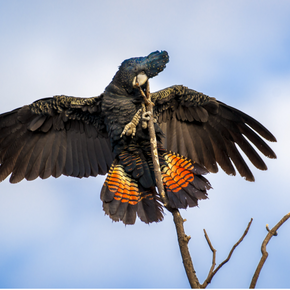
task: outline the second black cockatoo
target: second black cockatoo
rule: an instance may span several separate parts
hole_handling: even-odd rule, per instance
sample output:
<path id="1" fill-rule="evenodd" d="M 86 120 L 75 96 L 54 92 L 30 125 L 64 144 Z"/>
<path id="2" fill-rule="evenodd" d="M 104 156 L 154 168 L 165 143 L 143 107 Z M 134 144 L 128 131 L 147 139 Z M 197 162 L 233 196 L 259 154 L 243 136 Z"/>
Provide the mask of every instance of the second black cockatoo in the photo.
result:
<path id="1" fill-rule="evenodd" d="M 0 182 L 10 175 L 10 183 L 16 183 L 23 179 L 32 180 L 38 177 L 45 178 L 50 176 L 59 177 L 61 174 L 80 178 L 108 174 L 101 192 L 104 211 L 115 221 L 121 220 L 126 224 L 134 224 L 137 216 L 146 223 L 162 221 L 163 217 L 163 209 L 160 197 L 156 190 L 156 183 L 152 163 L 147 121 L 150 116 L 146 111 L 140 89 L 145 91 L 148 80 L 163 70 L 170 59 L 166 51 L 156 51 L 145 57 L 132 58 L 124 61 L 111 82 L 100 96 L 88 98 L 78 98 L 60 95 L 38 100 L 31 104 L 0 115 Z M 252 144 L 267 157 L 276 158 L 275 154 L 262 138 L 276 142 L 275 137 L 257 121 L 244 113 L 213 98 L 181 85 L 176 85 L 151 94 L 151 99 L 154 104 L 153 116 L 158 144 L 158 153 L 165 193 L 171 208 L 184 208 L 196 206 L 199 199 L 207 199 L 207 190 L 211 187 L 209 182 L 202 176 L 208 172 L 218 172 L 218 164 L 227 174 L 235 175 L 235 167 L 246 180 L 253 181 L 254 177 L 238 150 L 237 145 L 258 169 L 267 170 L 266 166 Z"/>

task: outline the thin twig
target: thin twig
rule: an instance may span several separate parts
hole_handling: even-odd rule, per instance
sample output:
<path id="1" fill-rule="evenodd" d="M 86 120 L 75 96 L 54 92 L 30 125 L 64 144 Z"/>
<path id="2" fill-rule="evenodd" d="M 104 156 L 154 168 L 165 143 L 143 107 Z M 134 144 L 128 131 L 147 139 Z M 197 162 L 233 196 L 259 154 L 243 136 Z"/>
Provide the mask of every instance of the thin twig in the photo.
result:
<path id="1" fill-rule="evenodd" d="M 262 244 L 261 248 L 262 256 L 254 274 L 250 285 L 250 288 L 255 288 L 256 284 L 260 274 L 262 268 L 268 256 L 268 252 L 266 251 L 266 247 L 272 236 L 277 236 L 277 231 L 281 225 L 287 221 L 290 217 L 290 213 L 288 213 L 270 230 L 267 224 L 266 226 L 266 230 L 267 228 L 268 233 L 265 238 Z"/>
<path id="2" fill-rule="evenodd" d="M 212 263 L 212 264 L 207 277 L 205 281 L 202 286 L 202 288 L 206 288 L 206 287 L 210 282 L 212 278 L 212 274 L 216 265 L 216 251 L 212 245 L 210 240 L 205 229 L 204 230 L 204 234 L 208 244 L 213 254 Z"/>
<path id="3" fill-rule="evenodd" d="M 148 123 L 148 128 L 150 136 L 151 150 L 152 157 L 153 161 L 154 171 L 158 191 L 162 199 L 164 206 L 172 213 L 177 233 L 179 246 L 181 253 L 184 266 L 191 288 L 200 288 L 200 284 L 196 275 L 192 262 L 188 248 L 188 244 L 190 237 L 185 234 L 183 225 L 184 221 L 179 212 L 178 209 L 172 209 L 169 205 L 167 197 L 166 197 L 163 185 L 158 156 L 156 136 L 154 127 L 153 116 L 153 104 L 151 101 L 150 90 L 149 85 L 149 81 L 147 81 L 146 96 L 140 87 L 140 91 L 143 96 L 145 100 L 147 111 L 151 112 L 151 117 Z"/>
<path id="4" fill-rule="evenodd" d="M 240 239 L 238 241 L 232 248 L 228 256 L 223 262 L 219 264 L 217 268 L 214 271 L 216 255 L 216 251 L 213 247 L 205 230 L 204 229 L 205 237 L 206 239 L 210 248 L 213 253 L 213 256 L 212 265 L 209 272 L 208 276 L 204 282 L 201 286 L 201 288 L 206 288 L 207 286 L 211 281 L 214 276 L 220 269 L 223 265 L 229 261 L 234 251 L 238 245 L 242 242 L 244 238 L 247 234 L 253 220 L 252 217 L 247 227 Z"/>

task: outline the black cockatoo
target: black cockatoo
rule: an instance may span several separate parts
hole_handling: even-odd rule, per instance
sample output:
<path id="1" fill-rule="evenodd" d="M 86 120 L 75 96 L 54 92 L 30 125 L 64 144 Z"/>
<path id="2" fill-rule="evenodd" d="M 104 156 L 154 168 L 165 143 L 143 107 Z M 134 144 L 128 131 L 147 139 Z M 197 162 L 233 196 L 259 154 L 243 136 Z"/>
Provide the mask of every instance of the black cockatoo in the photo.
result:
<path id="1" fill-rule="evenodd" d="M 38 177 L 45 178 L 50 176 L 59 177 L 61 174 L 80 178 L 108 174 L 101 192 L 104 211 L 115 221 L 121 220 L 126 224 L 134 224 L 137 215 L 146 223 L 162 221 L 163 217 L 163 209 L 160 197 L 156 190 L 156 183 L 152 163 L 147 122 L 149 115 L 144 108 L 144 99 L 140 90 L 145 91 L 148 80 L 163 70 L 170 59 L 166 51 L 156 51 L 145 57 L 132 58 L 124 61 L 111 82 L 100 96 L 88 98 L 78 98 L 61 95 L 38 100 L 31 104 L 0 115 L 0 182 L 11 174 L 10 183 L 16 183 L 23 179 L 32 180 Z M 213 98 L 181 85 L 176 85 L 151 94 L 151 99 L 154 104 L 153 116 L 158 145 L 158 153 L 165 193 L 171 208 L 184 208 L 196 206 L 198 200 L 207 198 L 207 190 L 211 187 L 209 182 L 202 176 L 208 172 L 218 172 L 218 164 L 227 174 L 235 175 L 235 167 L 246 180 L 253 181 L 254 177 L 238 150 L 237 144 L 258 169 L 267 170 L 266 165 L 253 147 L 251 143 L 267 157 L 276 158 L 275 154 L 262 138 L 276 142 L 275 137 L 257 121 L 244 113 Z"/>

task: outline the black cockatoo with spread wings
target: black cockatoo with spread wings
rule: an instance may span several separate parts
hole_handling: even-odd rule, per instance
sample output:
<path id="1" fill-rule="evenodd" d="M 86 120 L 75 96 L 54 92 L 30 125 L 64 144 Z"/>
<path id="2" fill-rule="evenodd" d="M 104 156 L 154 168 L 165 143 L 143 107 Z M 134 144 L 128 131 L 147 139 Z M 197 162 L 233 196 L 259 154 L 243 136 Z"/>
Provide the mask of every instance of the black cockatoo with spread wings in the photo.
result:
<path id="1" fill-rule="evenodd" d="M 10 175 L 10 183 L 16 183 L 23 179 L 32 180 L 38 177 L 45 178 L 50 176 L 59 177 L 61 174 L 80 178 L 108 174 L 101 192 L 104 211 L 115 221 L 122 221 L 126 224 L 134 224 L 137 216 L 146 223 L 162 221 L 163 217 L 163 208 L 161 199 L 156 189 L 156 184 L 152 162 L 147 122 L 150 117 L 144 105 L 144 99 L 140 90 L 146 91 L 146 85 L 149 79 L 155 76 L 164 69 L 170 60 L 167 51 L 156 51 L 145 57 L 132 58 L 124 61 L 111 82 L 100 96 L 88 98 L 79 98 L 61 95 L 38 100 L 31 104 L 0 115 L 0 182 Z M 153 111 L 154 124 L 158 143 L 158 153 L 163 183 L 170 208 L 184 208 L 196 206 L 199 199 L 207 199 L 207 190 L 211 188 L 210 184 L 203 175 L 209 172 L 217 172 L 219 165 L 228 175 L 236 175 L 235 168 L 246 180 L 254 181 L 254 176 L 237 148 L 237 144 L 257 169 L 266 170 L 266 166 L 256 149 L 269 158 L 276 158 L 275 154 L 263 139 L 276 142 L 275 137 L 260 123 L 248 115 L 213 98 L 181 85 L 176 85 L 151 94 L 151 100 L 154 104 Z"/>

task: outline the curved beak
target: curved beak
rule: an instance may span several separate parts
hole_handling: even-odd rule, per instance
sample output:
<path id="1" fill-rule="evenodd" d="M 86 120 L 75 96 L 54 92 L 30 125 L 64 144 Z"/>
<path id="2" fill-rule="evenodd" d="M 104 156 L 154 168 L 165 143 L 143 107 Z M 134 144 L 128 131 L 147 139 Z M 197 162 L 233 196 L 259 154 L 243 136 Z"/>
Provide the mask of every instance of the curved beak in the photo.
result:
<path id="1" fill-rule="evenodd" d="M 134 77 L 132 85 L 134 86 L 132 87 L 136 87 L 141 86 L 146 83 L 146 82 L 148 79 L 147 74 L 146 76 L 145 72 L 142 72 L 140 73 L 136 76 Z"/>

